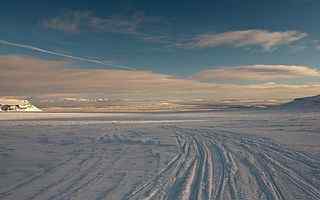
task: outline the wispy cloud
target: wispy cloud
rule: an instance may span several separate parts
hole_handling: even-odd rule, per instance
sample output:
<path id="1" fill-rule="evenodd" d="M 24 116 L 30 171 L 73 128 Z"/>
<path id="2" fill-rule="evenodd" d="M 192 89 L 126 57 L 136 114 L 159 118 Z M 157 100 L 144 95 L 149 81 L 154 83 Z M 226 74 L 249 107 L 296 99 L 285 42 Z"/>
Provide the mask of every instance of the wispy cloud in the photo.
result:
<path id="1" fill-rule="evenodd" d="M 249 81 L 276 81 L 276 80 L 280 81 L 290 79 L 305 78 L 309 78 L 313 77 L 316 78 L 320 78 L 320 70 L 306 66 L 284 65 L 250 65 L 249 66 L 223 67 L 215 69 L 210 69 L 204 70 L 200 72 L 193 76 L 193 79 L 209 82 L 212 81 Z"/>
<path id="2" fill-rule="evenodd" d="M 70 10 L 62 12 L 62 14 L 55 17 L 43 20 L 42 23 L 43 27 L 49 30 L 55 30 L 62 31 L 66 33 L 77 34 L 84 32 L 99 33 L 113 33 L 129 35 L 133 37 L 150 43 L 169 44 L 174 44 L 173 40 L 169 34 L 166 30 L 170 30 L 171 23 L 162 17 L 154 16 L 149 16 L 145 15 L 143 11 L 132 11 L 132 12 L 115 15 L 111 15 L 103 17 L 97 16 L 94 12 L 90 11 L 76 10 Z"/>
<path id="3" fill-rule="evenodd" d="M 306 37 L 307 33 L 296 31 L 292 31 L 274 32 L 266 30 L 261 30 L 253 29 L 251 30 L 247 30 L 233 31 L 221 33 L 205 34 L 201 34 L 194 37 L 189 41 L 183 43 L 179 43 L 177 46 L 181 47 L 190 48 L 205 48 L 221 46 L 241 47 L 250 46 L 260 46 L 266 50 L 270 50 L 275 47 L 282 45 L 285 45 L 293 43 Z"/>
<path id="4" fill-rule="evenodd" d="M 53 55 L 61 57 L 68 58 L 72 60 L 84 61 L 85 62 L 97 64 L 114 68 L 117 68 L 129 70 L 135 70 L 134 68 L 126 66 L 114 65 L 112 65 L 103 61 L 95 59 L 93 59 L 82 57 L 75 56 L 57 52 L 55 51 L 48 50 L 33 46 L 29 45 L 12 42 L 11 42 L 4 40 L 0 40 L 0 44 L 16 47 L 21 48 L 28 49 L 34 51 L 41 52 L 41 53 Z"/>
<path id="5" fill-rule="evenodd" d="M 316 50 L 320 50 L 320 41 L 318 40 L 314 40 L 312 41 L 312 45 Z"/>
<path id="6" fill-rule="evenodd" d="M 177 41 L 167 32 L 162 32 L 168 29 L 170 23 L 166 20 L 160 17 L 151 16 L 147 16 L 142 12 L 137 11 L 121 15 L 112 15 L 104 17 L 97 16 L 94 12 L 90 11 L 76 10 L 68 10 L 55 17 L 44 20 L 43 23 L 44 27 L 48 29 L 63 31 L 69 33 L 94 32 L 107 32 L 131 35 L 144 40 L 148 42 L 163 43 L 182 48 L 206 48 L 222 46 L 240 47 L 251 46 L 260 46 L 265 50 L 269 50 L 282 45 L 289 45 L 306 37 L 309 34 L 299 31 L 274 31 L 255 29 L 232 31 L 220 33 L 215 33 L 199 34 L 183 41 Z"/>
<path id="7" fill-rule="evenodd" d="M 56 17 L 44 20 L 43 24 L 45 28 L 63 31 L 73 33 L 78 33 L 82 31 L 109 32 L 120 33 L 135 35 L 139 35 L 144 34 L 140 29 L 149 24 L 159 24 L 163 23 L 163 19 L 159 18 L 160 17 L 147 16 L 142 12 L 136 11 L 128 14 L 122 15 L 113 15 L 105 17 L 100 17 L 96 15 L 91 11 L 73 10 L 69 10 Z"/>
<path id="8" fill-rule="evenodd" d="M 43 24 L 46 28 L 64 31 L 66 32 L 70 32 L 74 33 L 82 31 L 96 31 L 117 32 L 131 34 L 136 34 L 138 26 L 146 19 L 142 13 L 135 13 L 130 16 L 112 16 L 105 18 L 97 17 L 93 12 L 89 11 L 70 10 L 65 12 L 61 15 L 50 19 L 45 20 Z"/>
<path id="9" fill-rule="evenodd" d="M 69 11 L 64 13 L 63 14 L 63 15 L 48 19 L 44 20 L 43 23 L 44 27 L 50 29 L 58 30 L 73 33 L 80 32 L 84 25 L 83 21 L 87 22 L 91 15 L 91 13 L 87 11 L 83 12 L 75 11 Z"/>

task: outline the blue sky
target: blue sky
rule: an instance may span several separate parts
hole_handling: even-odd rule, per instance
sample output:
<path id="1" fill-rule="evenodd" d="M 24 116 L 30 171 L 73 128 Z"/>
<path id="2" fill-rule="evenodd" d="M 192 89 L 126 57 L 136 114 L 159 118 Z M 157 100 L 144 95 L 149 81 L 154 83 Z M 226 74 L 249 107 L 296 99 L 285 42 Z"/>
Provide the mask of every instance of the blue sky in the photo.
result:
<path id="1" fill-rule="evenodd" d="M 164 74 L 188 80 L 219 84 L 268 84 L 272 83 L 285 84 L 318 84 L 319 80 L 318 70 L 320 61 L 320 29 L 317 22 L 320 16 L 320 2 L 315 0 L 271 0 L 267 1 L 245 0 L 175 1 L 120 0 L 114 1 L 92 1 L 87 0 L 67 1 L 31 1 L 10 0 L 1 2 L 0 15 L 0 56 L 19 56 L 48 61 L 63 61 L 66 68 L 97 69 L 118 69 L 133 68 L 139 71 L 149 71 L 153 73 Z M 229 76 L 235 73 L 240 73 L 241 77 Z M 280 72 L 283 76 L 274 76 Z"/>
<path id="2" fill-rule="evenodd" d="M 318 66 L 320 58 L 316 40 L 320 40 L 320 29 L 317 23 L 320 14 L 316 11 L 320 8 L 320 2 L 309 0 L 301 1 L 297 0 L 267 1 L 242 1 L 238 0 L 218 1 L 159 1 L 86 1 L 82 0 L 76 1 L 13 1 L 2 2 L 0 22 L 2 26 L 0 33 L 0 37 L 4 40 L 27 44 L 47 49 L 68 52 L 75 55 L 87 57 L 96 57 L 122 65 L 134 66 L 140 69 L 148 69 L 162 73 L 185 74 L 193 73 L 205 68 L 209 68 L 217 66 L 231 66 L 249 64 L 294 64 Z M 202 34 L 211 34 L 254 29 L 264 30 L 273 32 L 297 31 L 309 34 L 308 36 L 292 43 L 283 45 L 275 46 L 273 50 L 266 51 L 258 45 L 249 45 L 237 48 L 226 45 L 207 48 L 178 48 L 175 43 L 180 43 Z M 129 23 L 139 23 L 131 26 L 137 33 L 130 32 L 129 27 L 125 27 L 121 30 L 107 30 L 113 28 L 112 25 L 104 30 L 96 30 L 97 28 L 83 26 L 74 32 L 55 27 L 46 27 L 44 23 L 53 19 L 67 20 L 77 13 L 80 19 L 86 12 L 90 12 L 90 17 L 115 20 L 116 16 Z M 1 53 L 16 53 L 31 54 L 35 56 L 44 56 L 38 53 L 1 46 Z M 153 39 L 156 41 L 148 41 L 147 38 Z"/>

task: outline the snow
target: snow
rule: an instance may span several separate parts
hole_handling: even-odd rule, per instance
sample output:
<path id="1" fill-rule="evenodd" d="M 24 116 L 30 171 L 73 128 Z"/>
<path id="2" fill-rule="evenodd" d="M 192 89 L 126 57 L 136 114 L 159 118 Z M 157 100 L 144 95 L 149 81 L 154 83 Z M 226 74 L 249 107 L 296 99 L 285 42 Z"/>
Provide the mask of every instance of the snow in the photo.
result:
<path id="1" fill-rule="evenodd" d="M 4 113 L 0 114 L 0 186 L 0 199 L 33 199 L 37 200 L 56 199 L 108 199 L 133 200 L 148 199 L 248 199 L 252 200 L 281 199 L 320 199 L 320 134 L 319 113 L 247 112 L 227 112 L 221 113 L 123 114 L 92 114 Z"/>

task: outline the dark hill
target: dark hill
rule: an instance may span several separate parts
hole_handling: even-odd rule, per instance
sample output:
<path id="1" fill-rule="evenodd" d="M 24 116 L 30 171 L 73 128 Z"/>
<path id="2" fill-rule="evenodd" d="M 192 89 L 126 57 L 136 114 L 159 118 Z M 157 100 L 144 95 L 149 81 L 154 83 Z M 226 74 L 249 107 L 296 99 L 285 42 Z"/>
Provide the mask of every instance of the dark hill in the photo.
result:
<path id="1" fill-rule="evenodd" d="M 282 110 L 288 110 L 307 111 L 320 111 L 320 95 L 315 96 L 301 98 L 297 98 L 290 102 L 281 105 L 278 107 Z"/>

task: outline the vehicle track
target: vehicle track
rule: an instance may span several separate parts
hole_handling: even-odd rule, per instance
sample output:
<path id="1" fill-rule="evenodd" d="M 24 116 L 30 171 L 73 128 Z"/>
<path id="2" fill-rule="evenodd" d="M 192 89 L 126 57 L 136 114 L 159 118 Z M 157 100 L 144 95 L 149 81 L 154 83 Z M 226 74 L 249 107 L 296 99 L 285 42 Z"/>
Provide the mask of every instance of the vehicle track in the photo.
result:
<path id="1" fill-rule="evenodd" d="M 295 150 L 266 138 L 250 135 L 242 134 L 219 128 L 189 128 L 170 125 L 162 127 L 173 133 L 176 143 L 177 151 L 166 164 L 162 169 L 155 169 L 138 181 L 133 181 L 129 171 L 119 170 L 112 168 L 113 164 L 119 166 L 123 156 L 131 152 L 130 145 L 118 142 L 129 141 L 122 135 L 123 139 L 105 139 L 105 143 L 98 139 L 89 144 L 77 148 L 68 159 L 49 169 L 22 181 L 0 192 L 0 199 L 9 200 L 51 200 L 90 199 L 91 195 L 99 192 L 94 199 L 111 199 L 109 193 L 127 182 L 131 181 L 122 195 L 122 200 L 286 200 L 297 199 L 320 200 L 320 159 L 307 153 Z M 114 141 L 121 146 L 121 150 L 117 151 L 110 157 L 105 147 Z M 143 142 L 131 142 L 131 145 L 140 145 L 139 148 L 143 148 Z"/>
<path id="2" fill-rule="evenodd" d="M 171 127 L 180 139 L 176 142 L 178 146 L 189 146 L 190 153 L 182 153 L 176 154 L 179 158 L 174 162 L 164 168 L 168 173 L 155 176 L 148 184 L 154 186 L 144 190 L 136 190 L 131 192 L 125 199 L 129 200 L 136 199 L 164 199 L 191 200 L 195 199 L 212 200 L 251 200 L 256 199 L 275 200 L 298 199 L 305 199 L 316 200 L 320 199 L 320 185 L 314 184 L 308 174 L 313 173 L 319 173 L 320 167 L 320 160 L 309 155 L 303 152 L 298 152 L 289 148 L 284 145 L 277 144 L 269 139 L 250 135 L 246 135 L 218 129 L 200 129 L 184 128 L 173 126 Z M 291 191 L 294 187 L 296 191 L 300 191 L 299 196 L 294 196 Z M 290 165 L 293 161 L 295 165 Z"/>

